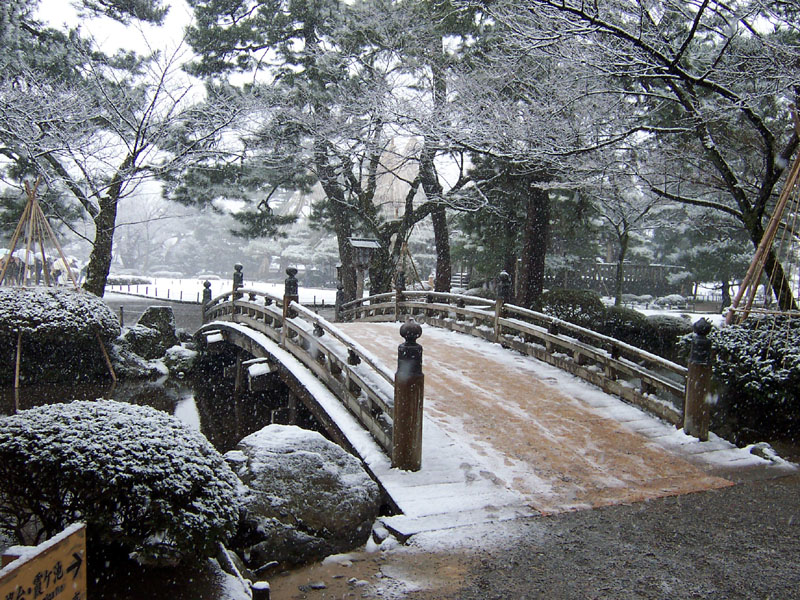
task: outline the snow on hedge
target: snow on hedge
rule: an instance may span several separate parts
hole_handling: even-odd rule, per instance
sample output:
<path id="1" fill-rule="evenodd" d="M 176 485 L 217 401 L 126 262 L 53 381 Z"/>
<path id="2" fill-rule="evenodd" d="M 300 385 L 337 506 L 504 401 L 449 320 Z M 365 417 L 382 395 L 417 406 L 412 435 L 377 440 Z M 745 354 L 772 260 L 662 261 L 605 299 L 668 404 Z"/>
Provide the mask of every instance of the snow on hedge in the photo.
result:
<path id="1" fill-rule="evenodd" d="M 33 335 L 38 339 L 61 339 L 73 341 L 77 338 L 83 339 L 90 338 L 94 339 L 96 330 L 106 340 L 113 340 L 119 335 L 120 325 L 115 313 L 100 298 L 82 290 L 67 288 L 41 287 L 27 288 L 0 288 L 0 334 L 11 335 L 21 330 L 25 336 Z"/>
<path id="2" fill-rule="evenodd" d="M 189 556 L 211 555 L 216 552 L 218 542 L 224 542 L 234 533 L 238 520 L 238 480 L 219 454 L 203 436 L 169 415 L 153 408 L 106 400 L 42 406 L 0 419 L 0 480 L 5 483 L 0 489 L 0 505 L 11 509 L 0 511 L 0 528 L 13 531 L 32 516 L 42 524 L 44 535 L 51 535 L 68 523 L 83 519 L 88 525 L 91 538 L 105 544 L 121 544 L 142 561 L 173 562 Z M 40 540 L 18 540 L 24 544 Z"/>

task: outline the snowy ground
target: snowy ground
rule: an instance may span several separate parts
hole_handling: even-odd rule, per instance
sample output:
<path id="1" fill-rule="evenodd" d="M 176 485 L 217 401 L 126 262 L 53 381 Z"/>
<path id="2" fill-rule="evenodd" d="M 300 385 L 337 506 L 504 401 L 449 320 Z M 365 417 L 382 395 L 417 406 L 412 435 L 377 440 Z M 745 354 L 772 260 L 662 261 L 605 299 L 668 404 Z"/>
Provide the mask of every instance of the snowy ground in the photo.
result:
<path id="1" fill-rule="evenodd" d="M 151 278 L 152 284 L 124 285 L 110 285 L 106 287 L 106 292 L 118 292 L 167 300 L 199 303 L 202 297 L 204 279 L 189 278 L 185 279 Z M 299 289 L 300 303 L 306 305 L 324 304 L 329 305 L 335 304 L 336 289 L 305 288 L 301 285 Z M 270 283 L 245 280 L 244 285 L 245 289 L 252 289 L 263 292 L 267 292 L 279 297 L 283 297 L 284 283 Z M 232 282 L 229 280 L 213 279 L 208 281 L 211 285 L 212 298 L 232 290 Z"/>

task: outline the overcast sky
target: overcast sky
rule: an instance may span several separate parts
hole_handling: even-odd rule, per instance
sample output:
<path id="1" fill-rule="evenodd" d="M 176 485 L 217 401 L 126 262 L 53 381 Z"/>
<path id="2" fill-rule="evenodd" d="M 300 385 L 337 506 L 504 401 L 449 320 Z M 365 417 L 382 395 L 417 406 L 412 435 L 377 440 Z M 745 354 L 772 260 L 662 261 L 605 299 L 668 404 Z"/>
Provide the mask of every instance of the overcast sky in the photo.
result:
<path id="1" fill-rule="evenodd" d="M 148 48 L 157 49 L 174 50 L 181 41 L 184 29 L 191 19 L 191 11 L 183 0 L 169 0 L 170 9 L 164 25 L 160 27 L 148 25 L 134 25 L 127 27 L 108 18 L 85 20 L 81 20 L 71 2 L 64 0 L 40 0 L 39 18 L 55 27 L 80 25 L 84 35 L 93 37 L 104 51 L 111 52 L 119 48 L 132 49 L 145 53 Z"/>

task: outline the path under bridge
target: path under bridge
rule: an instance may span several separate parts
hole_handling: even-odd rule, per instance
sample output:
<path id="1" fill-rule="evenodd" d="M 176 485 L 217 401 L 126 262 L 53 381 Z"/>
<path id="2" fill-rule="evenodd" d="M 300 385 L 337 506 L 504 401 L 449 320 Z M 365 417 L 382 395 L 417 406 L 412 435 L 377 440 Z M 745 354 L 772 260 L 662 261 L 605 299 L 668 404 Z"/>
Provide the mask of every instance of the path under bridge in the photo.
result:
<path id="1" fill-rule="evenodd" d="M 499 325 L 492 306 L 477 298 L 471 307 L 461 298 L 450 298 L 446 303 L 411 297 L 403 308 L 396 299 L 374 298 L 347 308 L 350 322 L 332 324 L 292 301 L 246 290 L 217 297 L 205 306 L 206 322 L 197 333 L 211 346 L 221 342 L 236 344 L 254 358 L 244 363 L 249 373 L 256 377 L 262 365 L 281 373 L 335 439 L 359 456 L 381 485 L 398 513 L 383 520 L 397 535 L 408 536 L 421 531 L 642 500 L 731 486 L 736 472 L 753 468 L 779 468 L 718 438 L 703 443 L 677 429 L 675 424 L 611 395 L 558 367 L 567 357 L 590 378 L 595 371 L 586 357 L 607 361 L 602 373 L 614 372 L 614 386 L 629 391 L 623 372 L 634 368 L 620 350 L 593 348 L 553 328 L 527 323 L 524 328 L 552 338 L 549 349 L 555 356 L 550 365 L 534 357 L 535 352 L 517 352 L 491 340 Z M 394 373 L 400 341 L 398 319 L 413 312 L 423 323 L 425 389 L 421 470 L 410 472 L 391 467 Z M 637 386 L 652 390 L 651 382 L 664 379 L 663 372 L 638 373 Z M 568 357 L 554 350 L 556 341 L 580 349 Z M 445 325 L 484 332 L 478 337 L 434 326 Z"/>

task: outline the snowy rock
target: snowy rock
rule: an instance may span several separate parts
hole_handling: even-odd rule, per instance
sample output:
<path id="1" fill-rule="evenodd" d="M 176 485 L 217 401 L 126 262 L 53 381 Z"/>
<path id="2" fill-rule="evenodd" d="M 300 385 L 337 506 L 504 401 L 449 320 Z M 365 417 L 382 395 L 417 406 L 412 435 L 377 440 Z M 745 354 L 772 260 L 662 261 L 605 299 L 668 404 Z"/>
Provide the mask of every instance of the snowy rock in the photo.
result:
<path id="1" fill-rule="evenodd" d="M 293 426 L 271 425 L 241 440 L 236 450 L 226 456 L 248 489 L 244 499 L 245 518 L 239 536 L 244 555 L 249 557 L 248 565 L 254 569 L 272 560 L 297 564 L 352 549 L 365 543 L 370 535 L 372 524 L 377 516 L 380 502 L 379 489 L 358 460 L 319 434 Z"/>
<path id="2" fill-rule="evenodd" d="M 175 319 L 172 307 L 168 306 L 152 306 L 147 308 L 137 322 L 138 325 L 144 326 L 158 331 L 161 335 L 162 342 L 166 348 L 176 345 L 179 341 L 176 331 L 176 326 Z"/>
<path id="3" fill-rule="evenodd" d="M 164 363 L 171 373 L 179 374 L 183 373 L 187 373 L 191 371 L 198 356 L 198 352 L 190 349 L 183 345 L 175 345 L 167 349 L 164 359 Z"/>
<path id="4" fill-rule="evenodd" d="M 125 329 L 120 339 L 123 345 L 136 354 L 147 360 L 159 358 L 164 356 L 168 347 L 165 343 L 162 334 L 156 329 L 138 324 Z"/>
<path id="5" fill-rule="evenodd" d="M 174 315 L 171 307 L 153 306 L 146 309 L 136 325 L 125 329 L 120 339 L 120 343 L 134 353 L 147 360 L 151 360 L 164 357 L 168 349 L 179 344 L 179 340 L 176 332 Z"/>
<path id="6" fill-rule="evenodd" d="M 117 343 L 110 348 L 110 355 L 115 372 L 118 377 L 128 379 L 153 379 L 170 374 L 163 362 L 156 360 L 146 360 L 131 350 L 129 346 L 121 339 L 118 339 Z"/>

